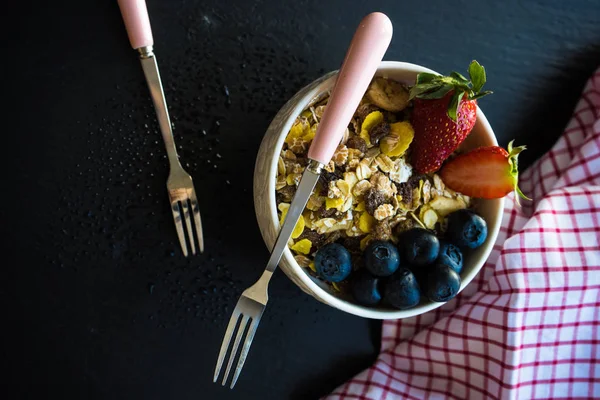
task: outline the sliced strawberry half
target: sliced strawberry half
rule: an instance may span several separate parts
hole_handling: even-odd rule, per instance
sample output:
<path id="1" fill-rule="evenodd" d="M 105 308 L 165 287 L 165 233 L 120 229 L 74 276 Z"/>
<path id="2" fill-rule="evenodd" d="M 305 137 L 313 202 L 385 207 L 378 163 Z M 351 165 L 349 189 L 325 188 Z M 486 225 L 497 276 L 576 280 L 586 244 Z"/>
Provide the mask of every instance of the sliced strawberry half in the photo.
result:
<path id="1" fill-rule="evenodd" d="M 513 147 L 513 141 L 511 141 L 506 150 L 499 146 L 481 147 L 456 157 L 445 164 L 440 171 L 440 175 L 444 183 L 453 190 L 471 197 L 490 199 L 503 197 L 512 191 L 519 197 L 530 200 L 518 187 L 518 155 L 527 148 L 525 146 Z"/>

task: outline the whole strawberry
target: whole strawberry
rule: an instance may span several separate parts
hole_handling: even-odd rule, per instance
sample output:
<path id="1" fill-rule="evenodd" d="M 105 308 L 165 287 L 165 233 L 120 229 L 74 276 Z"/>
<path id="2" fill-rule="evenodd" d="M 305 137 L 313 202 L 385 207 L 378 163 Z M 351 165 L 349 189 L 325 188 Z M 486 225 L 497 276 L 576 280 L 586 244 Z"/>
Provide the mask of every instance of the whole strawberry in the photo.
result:
<path id="1" fill-rule="evenodd" d="M 415 132 L 412 148 L 412 164 L 419 173 L 429 173 L 437 171 L 443 163 L 465 139 L 475 125 L 477 105 L 475 100 L 493 92 L 481 90 L 486 80 L 485 69 L 476 61 L 472 61 L 469 67 L 470 80 L 456 72 L 452 72 L 448 77 L 429 73 L 419 73 L 416 83 L 411 89 L 409 98 L 414 99 L 414 105 L 411 122 Z"/>
<path id="2" fill-rule="evenodd" d="M 458 156 L 446 163 L 440 171 L 440 175 L 444 183 L 453 190 L 471 197 L 490 199 L 503 197 L 512 191 L 524 199 L 528 199 L 521 191 L 518 186 L 518 154 L 527 148 L 525 146 L 513 147 L 512 140 L 508 146 L 507 150 L 497 146 L 483 147 L 477 148 L 467 153 Z"/>

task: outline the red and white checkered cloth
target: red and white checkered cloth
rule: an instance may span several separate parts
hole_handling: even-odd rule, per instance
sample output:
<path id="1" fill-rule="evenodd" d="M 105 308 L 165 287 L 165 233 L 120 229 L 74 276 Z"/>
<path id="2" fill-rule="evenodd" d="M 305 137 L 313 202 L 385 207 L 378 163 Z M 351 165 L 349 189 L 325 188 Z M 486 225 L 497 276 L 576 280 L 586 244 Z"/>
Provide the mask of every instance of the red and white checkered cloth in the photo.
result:
<path id="1" fill-rule="evenodd" d="M 521 175 L 521 189 L 535 200 L 518 209 L 511 194 L 506 201 L 504 219 L 494 251 L 478 276 L 459 296 L 439 309 L 414 318 L 384 322 L 381 353 L 373 366 L 334 391 L 327 399 L 420 399 L 424 398 L 495 399 L 600 398 L 600 68 L 588 82 L 565 131 L 552 150 Z"/>

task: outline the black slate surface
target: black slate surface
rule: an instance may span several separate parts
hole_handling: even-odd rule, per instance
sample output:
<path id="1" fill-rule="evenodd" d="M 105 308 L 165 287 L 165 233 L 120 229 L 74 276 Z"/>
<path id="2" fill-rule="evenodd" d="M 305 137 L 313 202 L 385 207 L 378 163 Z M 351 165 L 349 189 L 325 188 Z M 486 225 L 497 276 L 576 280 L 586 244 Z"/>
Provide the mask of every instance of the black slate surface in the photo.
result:
<path id="1" fill-rule="evenodd" d="M 204 221 L 207 252 L 185 260 L 178 248 L 167 203 L 165 184 L 168 165 L 139 63 L 128 44 L 116 1 L 67 1 L 5 5 L 4 20 L 4 168 L 2 212 L 3 263 L 0 292 L 3 315 L 0 359 L 5 371 L 0 380 L 5 392 L 24 397 L 184 399 L 273 398 L 309 399 L 324 395 L 374 361 L 379 345 L 380 323 L 344 314 L 307 297 L 279 272 L 271 282 L 271 300 L 235 392 L 211 383 L 214 365 L 226 324 L 239 293 L 259 276 L 268 256 L 255 222 L 251 187 L 254 159 L 263 133 L 277 110 L 296 90 L 329 70 L 338 68 L 353 32 L 361 17 L 373 10 L 386 11 L 395 25 L 395 35 L 385 59 L 418 63 L 442 72 L 462 70 L 476 57 L 488 70 L 488 87 L 496 92 L 480 103 L 503 145 L 513 138 L 531 149 L 522 156 L 524 167 L 549 148 L 562 131 L 584 83 L 600 61 L 600 6 L 596 0 L 564 1 L 445 2 L 276 1 L 148 0 L 156 49 L 182 161 L 195 180 Z"/>

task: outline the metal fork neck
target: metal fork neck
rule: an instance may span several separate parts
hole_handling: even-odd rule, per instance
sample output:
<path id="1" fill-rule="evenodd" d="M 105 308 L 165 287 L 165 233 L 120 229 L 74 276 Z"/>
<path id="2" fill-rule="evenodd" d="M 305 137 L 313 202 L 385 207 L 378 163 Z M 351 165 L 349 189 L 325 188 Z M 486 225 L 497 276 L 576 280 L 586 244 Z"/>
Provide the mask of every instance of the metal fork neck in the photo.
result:
<path id="1" fill-rule="evenodd" d="M 154 46 L 146 46 L 136 49 L 140 55 L 140 58 L 146 59 L 154 56 L 153 47 Z"/>

